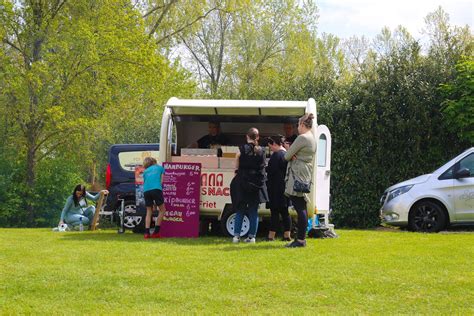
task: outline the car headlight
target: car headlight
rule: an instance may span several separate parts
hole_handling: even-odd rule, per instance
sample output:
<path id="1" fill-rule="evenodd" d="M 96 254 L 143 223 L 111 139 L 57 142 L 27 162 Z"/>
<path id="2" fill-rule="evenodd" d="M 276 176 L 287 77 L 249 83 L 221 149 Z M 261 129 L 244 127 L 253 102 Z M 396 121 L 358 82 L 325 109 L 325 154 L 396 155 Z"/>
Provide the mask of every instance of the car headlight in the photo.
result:
<path id="1" fill-rule="evenodd" d="M 393 199 L 409 191 L 414 185 L 406 185 L 408 186 L 404 186 L 391 190 L 393 191 L 390 191 L 388 196 L 387 201 L 388 202 Z"/>

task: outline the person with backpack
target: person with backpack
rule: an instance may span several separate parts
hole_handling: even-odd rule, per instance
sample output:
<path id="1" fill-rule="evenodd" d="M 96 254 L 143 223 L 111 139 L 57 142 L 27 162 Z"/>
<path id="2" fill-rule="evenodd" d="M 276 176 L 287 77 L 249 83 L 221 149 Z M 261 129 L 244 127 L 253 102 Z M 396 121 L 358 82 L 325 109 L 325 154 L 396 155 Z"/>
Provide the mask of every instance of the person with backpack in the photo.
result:
<path id="1" fill-rule="evenodd" d="M 239 146 L 239 152 L 236 156 L 236 175 L 233 179 L 230 186 L 232 204 L 236 213 L 233 242 L 236 243 L 240 242 L 240 235 L 244 214 L 248 215 L 250 222 L 248 237 L 243 241 L 249 243 L 255 243 L 258 226 L 258 205 L 268 201 L 267 192 L 265 182 L 265 154 L 263 148 L 258 145 L 259 137 L 259 132 L 257 128 L 251 127 L 246 134 L 246 144 Z"/>

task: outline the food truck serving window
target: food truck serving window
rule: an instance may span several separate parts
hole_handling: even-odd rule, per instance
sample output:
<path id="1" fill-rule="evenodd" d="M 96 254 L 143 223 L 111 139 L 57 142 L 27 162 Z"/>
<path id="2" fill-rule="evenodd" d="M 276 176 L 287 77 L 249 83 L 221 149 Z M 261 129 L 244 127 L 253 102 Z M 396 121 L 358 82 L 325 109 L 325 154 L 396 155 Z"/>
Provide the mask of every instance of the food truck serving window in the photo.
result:
<path id="1" fill-rule="evenodd" d="M 159 156 L 159 151 L 132 151 L 128 152 L 120 152 L 118 155 L 119 161 L 121 168 L 127 171 L 134 171 L 136 166 L 138 165 L 142 165 L 144 158 L 148 157 L 152 157 L 158 160 Z"/>

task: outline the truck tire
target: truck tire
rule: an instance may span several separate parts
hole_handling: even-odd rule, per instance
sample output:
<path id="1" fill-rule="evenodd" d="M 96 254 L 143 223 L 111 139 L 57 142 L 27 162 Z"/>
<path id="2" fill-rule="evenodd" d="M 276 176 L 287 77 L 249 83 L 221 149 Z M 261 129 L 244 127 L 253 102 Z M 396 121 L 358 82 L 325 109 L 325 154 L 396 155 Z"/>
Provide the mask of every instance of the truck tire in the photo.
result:
<path id="1" fill-rule="evenodd" d="M 124 205 L 124 228 L 127 229 L 133 230 L 135 232 L 140 232 L 144 230 L 145 219 L 144 216 L 136 215 L 136 205 L 134 200 L 125 200 Z"/>
<path id="2" fill-rule="evenodd" d="M 230 237 L 234 236 L 234 229 L 236 214 L 232 209 L 233 208 L 226 208 L 224 211 L 220 221 L 221 232 L 223 236 L 230 236 Z M 241 232 L 241 236 L 244 236 L 248 234 L 250 223 L 249 219 L 247 215 L 244 215 Z"/>

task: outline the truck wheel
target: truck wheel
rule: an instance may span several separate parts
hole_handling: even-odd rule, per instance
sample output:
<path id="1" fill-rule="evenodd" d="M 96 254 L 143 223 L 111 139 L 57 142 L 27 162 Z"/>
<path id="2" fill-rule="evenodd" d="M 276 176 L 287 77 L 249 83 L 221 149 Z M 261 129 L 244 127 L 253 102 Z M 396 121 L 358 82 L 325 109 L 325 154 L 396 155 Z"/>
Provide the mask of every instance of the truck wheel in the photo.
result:
<path id="1" fill-rule="evenodd" d="M 143 216 L 136 215 L 136 205 L 134 200 L 126 200 L 124 204 L 124 225 L 125 229 L 130 229 L 135 230 L 144 225 L 145 220 Z"/>
<path id="2" fill-rule="evenodd" d="M 234 228 L 236 216 L 236 213 L 231 209 L 227 209 L 229 210 L 225 210 L 223 216 L 222 216 L 220 221 L 221 231 L 224 236 L 234 236 Z M 244 216 L 241 232 L 241 236 L 246 236 L 249 230 L 250 224 L 249 218 L 245 214 Z"/>
<path id="3" fill-rule="evenodd" d="M 410 211 L 409 216 L 409 226 L 410 230 L 418 232 L 428 232 L 426 233 L 438 232 L 446 227 L 447 221 L 446 214 L 442 208 L 438 203 L 432 201 L 427 200 L 416 203 Z"/>

